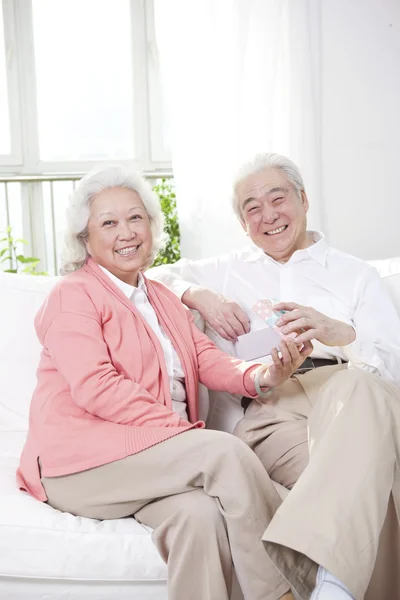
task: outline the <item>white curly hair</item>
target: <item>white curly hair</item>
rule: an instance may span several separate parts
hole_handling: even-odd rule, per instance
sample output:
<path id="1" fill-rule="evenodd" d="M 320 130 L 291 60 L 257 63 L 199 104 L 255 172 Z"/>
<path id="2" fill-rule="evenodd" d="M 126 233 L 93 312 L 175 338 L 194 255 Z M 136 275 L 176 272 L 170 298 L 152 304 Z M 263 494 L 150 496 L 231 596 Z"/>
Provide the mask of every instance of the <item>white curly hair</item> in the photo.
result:
<path id="1" fill-rule="evenodd" d="M 60 272 L 62 276 L 81 268 L 88 258 L 88 254 L 86 246 L 87 234 L 87 229 L 90 213 L 90 206 L 95 196 L 104 190 L 119 187 L 128 188 L 138 193 L 144 205 L 149 217 L 153 241 L 152 251 L 148 263 L 142 267 L 147 268 L 164 245 L 166 236 L 164 232 L 164 216 L 162 212 L 159 199 L 149 183 L 137 172 L 131 168 L 118 164 L 107 165 L 103 164 L 93 169 L 80 180 L 78 185 L 70 197 L 66 217 L 66 229 L 64 237 L 64 246 L 61 255 L 61 263 Z"/>

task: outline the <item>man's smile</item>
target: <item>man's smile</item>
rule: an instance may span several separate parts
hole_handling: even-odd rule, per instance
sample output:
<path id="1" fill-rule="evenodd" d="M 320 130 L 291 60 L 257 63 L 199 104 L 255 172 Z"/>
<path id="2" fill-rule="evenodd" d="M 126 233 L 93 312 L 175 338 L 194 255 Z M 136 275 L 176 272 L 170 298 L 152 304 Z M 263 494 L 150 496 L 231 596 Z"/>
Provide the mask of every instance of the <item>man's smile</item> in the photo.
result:
<path id="1" fill-rule="evenodd" d="M 287 229 L 288 225 L 283 225 L 285 226 L 282 226 L 273 230 L 264 233 L 267 235 L 275 235 L 279 234 L 283 232 Z"/>

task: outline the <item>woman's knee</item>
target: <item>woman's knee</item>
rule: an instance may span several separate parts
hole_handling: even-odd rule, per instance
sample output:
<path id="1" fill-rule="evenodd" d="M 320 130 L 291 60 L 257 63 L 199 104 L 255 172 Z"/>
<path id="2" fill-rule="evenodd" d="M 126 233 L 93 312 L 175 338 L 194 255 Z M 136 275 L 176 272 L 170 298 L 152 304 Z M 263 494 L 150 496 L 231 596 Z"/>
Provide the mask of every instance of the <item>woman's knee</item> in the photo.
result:
<path id="1" fill-rule="evenodd" d="M 238 437 L 230 433 L 212 430 L 208 430 L 203 433 L 208 433 L 208 436 L 204 436 L 203 442 L 205 446 L 202 448 L 212 451 L 214 456 L 226 457 L 229 458 L 233 456 L 254 456 L 253 452 L 248 447 L 246 443 Z"/>
<path id="2" fill-rule="evenodd" d="M 176 520 L 179 521 L 179 528 L 182 528 L 186 534 L 190 531 L 193 535 L 204 534 L 208 536 L 221 529 L 225 530 L 225 523 L 215 498 L 209 496 L 201 489 L 186 494 L 185 500 L 181 505 L 175 516 Z"/>

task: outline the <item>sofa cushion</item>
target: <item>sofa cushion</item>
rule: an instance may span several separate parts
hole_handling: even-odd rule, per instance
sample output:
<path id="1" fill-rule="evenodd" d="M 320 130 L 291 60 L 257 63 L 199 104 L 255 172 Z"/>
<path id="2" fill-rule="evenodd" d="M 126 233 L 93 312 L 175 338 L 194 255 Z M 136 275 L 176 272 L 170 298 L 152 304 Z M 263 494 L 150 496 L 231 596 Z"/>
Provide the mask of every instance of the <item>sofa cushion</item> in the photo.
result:
<path id="1" fill-rule="evenodd" d="M 27 275 L 0 273 L 0 357 L 0 380 L 2 384 L 0 399 L 0 431 L 26 431 L 28 426 L 28 415 L 30 399 L 36 382 L 36 370 L 39 360 L 40 346 L 36 336 L 33 323 L 36 312 L 58 279 L 57 277 L 35 277 Z M 400 258 L 370 261 L 371 265 L 377 269 L 387 288 L 400 315 Z M 231 422 L 236 422 L 241 410 L 239 403 L 232 405 L 231 395 L 227 406 L 211 402 L 212 411 L 217 414 L 209 415 L 209 423 L 212 428 L 231 430 L 231 423 L 224 423 L 224 416 L 231 405 L 235 414 Z M 200 405 L 201 418 L 205 419 L 208 407 L 207 392 L 202 388 Z M 0 437 L 0 452 L 3 445 Z M 203 323 L 197 323 L 202 327 Z"/>
<path id="2" fill-rule="evenodd" d="M 0 399 L 0 431 L 28 431 L 28 416 L 30 400 L 36 383 L 36 371 L 39 360 L 41 347 L 37 339 L 34 324 L 35 315 L 59 277 L 36 277 L 25 275 L 4 273 L 0 272 L 0 357 L 0 380 L 2 384 Z M 208 411 L 208 391 L 204 386 L 200 386 L 199 393 L 199 418 L 205 421 Z M 195 322 L 199 329 L 204 330 L 204 322 L 201 316 L 197 311 L 193 311 Z M 1 450 L 4 445 L 0 436 L 0 457 Z"/>
<path id="3" fill-rule="evenodd" d="M 400 257 L 396 258 L 370 261 L 370 264 L 375 267 L 382 278 L 387 289 L 400 316 Z"/>
<path id="4" fill-rule="evenodd" d="M 0 398 L 0 431 L 16 431 L 27 430 L 29 404 L 36 381 L 36 372 L 40 351 L 40 347 L 34 328 L 34 318 L 37 311 L 57 279 L 52 277 L 37 277 L 26 275 L 0 273 L 0 357 L 0 381 L 2 382 Z"/>
<path id="5" fill-rule="evenodd" d="M 132 581 L 137 580 L 166 580 L 167 574 L 166 568 L 153 543 L 148 529 L 131 518 L 102 521 L 74 516 L 54 509 L 45 503 L 40 503 L 25 493 L 19 491 L 15 484 L 15 472 L 17 468 L 20 440 L 12 433 L 8 434 L 9 457 L 0 457 L 0 577 L 24 577 L 47 578 Z"/>

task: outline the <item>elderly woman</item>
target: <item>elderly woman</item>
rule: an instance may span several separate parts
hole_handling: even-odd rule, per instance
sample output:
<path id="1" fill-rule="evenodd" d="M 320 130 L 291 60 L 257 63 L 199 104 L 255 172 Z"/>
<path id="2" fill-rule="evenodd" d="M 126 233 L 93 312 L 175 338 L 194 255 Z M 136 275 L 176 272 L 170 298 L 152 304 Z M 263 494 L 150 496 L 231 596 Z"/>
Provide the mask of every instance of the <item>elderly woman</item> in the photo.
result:
<path id="1" fill-rule="evenodd" d="M 157 197 L 143 178 L 121 166 L 110 166 L 87 174 L 78 185 L 68 210 L 68 230 L 61 278 L 36 316 L 35 327 L 43 348 L 38 371 L 38 381 L 31 405 L 29 432 L 17 475 L 20 488 L 57 509 L 90 518 L 113 519 L 131 515 L 154 529 L 153 539 L 168 568 L 169 600 L 227 600 L 230 595 L 233 562 L 245 597 L 251 600 L 277 599 L 287 595 L 288 587 L 267 557 L 260 538 L 281 501 L 258 458 L 242 441 L 227 433 L 206 430 L 198 417 L 197 389 L 199 380 L 208 387 L 254 398 L 296 369 L 312 349 L 309 343 L 300 354 L 294 343 L 283 344 L 272 368 L 236 360 L 219 351 L 195 326 L 190 311 L 161 283 L 148 281 L 142 272 L 152 261 L 162 242 L 162 215 Z"/>

